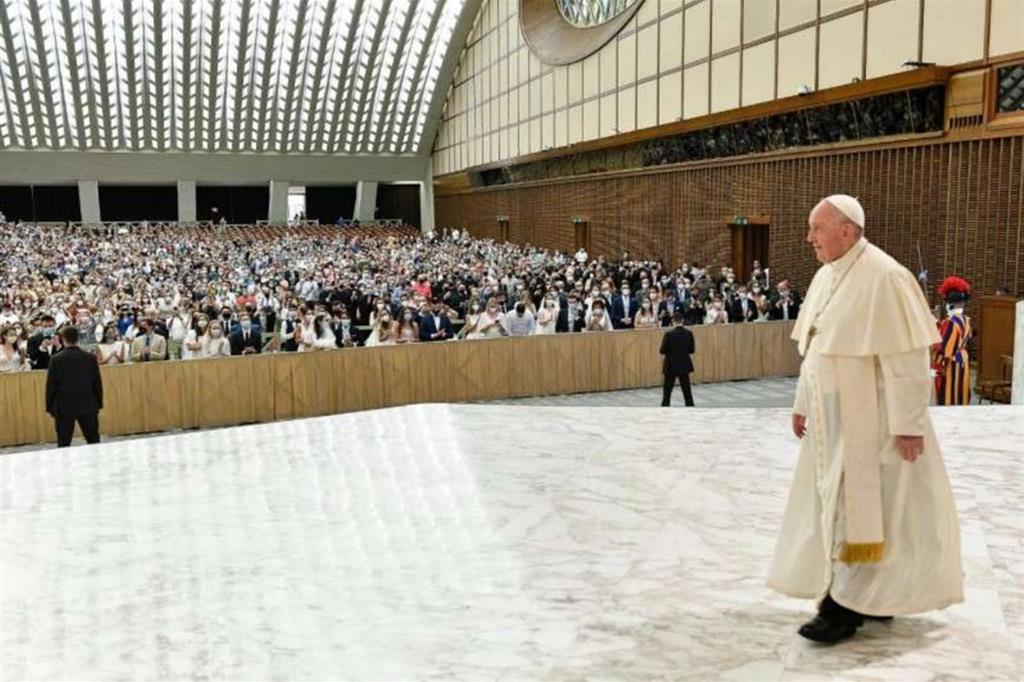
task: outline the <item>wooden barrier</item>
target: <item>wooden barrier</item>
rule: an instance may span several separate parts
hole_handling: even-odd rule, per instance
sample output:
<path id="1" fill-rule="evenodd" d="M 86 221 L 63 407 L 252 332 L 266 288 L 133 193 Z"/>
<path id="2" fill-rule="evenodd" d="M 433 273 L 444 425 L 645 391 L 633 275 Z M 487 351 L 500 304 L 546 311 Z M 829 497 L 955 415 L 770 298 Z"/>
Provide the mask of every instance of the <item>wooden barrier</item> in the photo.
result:
<path id="1" fill-rule="evenodd" d="M 126 365 L 102 368 L 106 404 L 99 421 L 104 436 L 223 426 L 331 414 L 425 402 L 452 402 L 627 389 L 661 385 L 662 359 L 658 352 L 664 329 L 657 329 L 432 343 L 397 346 Z M 694 382 L 709 382 L 797 374 L 800 359 L 790 338 L 791 322 L 693 327 L 696 345 Z M 55 441 L 53 421 L 44 411 L 45 371 L 0 375 L 0 446 Z"/>

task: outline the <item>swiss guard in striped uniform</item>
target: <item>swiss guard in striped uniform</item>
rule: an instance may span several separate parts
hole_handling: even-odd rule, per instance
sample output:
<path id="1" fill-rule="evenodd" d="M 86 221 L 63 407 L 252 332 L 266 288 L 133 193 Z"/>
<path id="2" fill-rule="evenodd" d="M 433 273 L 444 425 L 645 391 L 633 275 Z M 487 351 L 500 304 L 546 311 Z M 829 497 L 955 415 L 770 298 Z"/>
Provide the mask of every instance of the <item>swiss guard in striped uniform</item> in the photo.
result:
<path id="1" fill-rule="evenodd" d="M 941 405 L 969 405 L 971 396 L 969 357 L 967 345 L 972 333 L 970 320 L 964 313 L 964 306 L 969 298 L 970 284 L 959 277 L 950 276 L 943 281 L 937 292 L 946 300 L 947 316 L 939 324 L 940 343 L 933 347 L 933 365 L 936 377 L 936 404 Z"/>

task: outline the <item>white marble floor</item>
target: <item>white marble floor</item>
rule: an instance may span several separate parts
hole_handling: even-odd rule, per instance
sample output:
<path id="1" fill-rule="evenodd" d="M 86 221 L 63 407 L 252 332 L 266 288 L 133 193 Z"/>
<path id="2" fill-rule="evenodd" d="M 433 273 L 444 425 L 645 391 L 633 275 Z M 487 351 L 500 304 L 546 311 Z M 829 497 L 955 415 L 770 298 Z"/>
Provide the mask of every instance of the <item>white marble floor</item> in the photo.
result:
<path id="1" fill-rule="evenodd" d="M 769 593 L 762 583 L 797 452 L 785 409 L 662 410 L 658 408 L 588 408 L 425 405 L 405 408 L 3 456 L 0 460 L 2 487 L 0 680 L 515 679 L 746 679 L 1020 680 L 1022 673 L 1024 583 L 1022 427 L 1019 407 L 981 407 L 935 409 L 962 521 L 967 602 L 942 612 L 866 625 L 856 640 L 828 649 L 809 644 L 794 634 L 812 605 Z"/>

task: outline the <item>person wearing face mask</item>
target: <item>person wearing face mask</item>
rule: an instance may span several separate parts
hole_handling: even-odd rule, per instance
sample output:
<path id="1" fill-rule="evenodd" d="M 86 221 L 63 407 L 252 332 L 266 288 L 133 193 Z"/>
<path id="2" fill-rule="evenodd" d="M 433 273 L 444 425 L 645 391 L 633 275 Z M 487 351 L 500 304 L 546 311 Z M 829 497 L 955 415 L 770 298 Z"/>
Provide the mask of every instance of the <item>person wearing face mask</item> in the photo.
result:
<path id="1" fill-rule="evenodd" d="M 537 335 L 555 334 L 561 312 L 557 301 L 553 293 L 543 300 L 542 306 L 537 315 L 535 331 L 533 331 Z"/>
<path id="2" fill-rule="evenodd" d="M 233 330 L 234 326 L 233 321 L 233 314 L 230 308 L 225 307 L 221 311 L 219 319 L 223 330 L 226 335 L 230 334 Z"/>
<path id="3" fill-rule="evenodd" d="M 753 322 L 757 317 L 757 311 L 755 302 L 750 298 L 746 287 L 741 285 L 738 289 L 736 297 L 732 298 L 728 306 L 728 311 L 729 321 L 733 323 L 740 323 Z"/>
<path id="4" fill-rule="evenodd" d="M 53 315 L 45 314 L 39 319 L 39 331 L 28 339 L 27 350 L 27 355 L 32 370 L 47 369 L 52 356 L 61 350 L 61 344 L 60 337 L 56 335 L 56 321 Z"/>
<path id="5" fill-rule="evenodd" d="M 343 305 L 337 304 L 334 310 L 334 315 L 330 327 L 335 336 L 337 348 L 356 346 L 356 332 L 347 308 Z"/>
<path id="6" fill-rule="evenodd" d="M 294 308 L 289 308 L 284 314 L 284 318 L 280 328 L 279 339 L 279 347 L 282 352 L 297 352 L 299 347 L 298 334 L 300 334 L 300 315 L 298 310 Z"/>
<path id="7" fill-rule="evenodd" d="M 19 332 L 13 324 L 8 324 L 0 327 L 0 373 L 9 373 L 29 370 L 30 366 L 23 351 L 19 346 Z"/>
<path id="8" fill-rule="evenodd" d="M 161 361 L 167 359 L 167 343 L 163 336 L 155 332 L 155 326 L 152 319 L 144 318 L 139 327 L 139 333 L 132 342 L 131 349 L 131 357 L 133 362 L 142 362 Z"/>
<path id="9" fill-rule="evenodd" d="M 501 307 L 498 299 L 493 296 L 488 302 L 486 307 L 479 317 L 477 325 L 477 331 L 482 338 L 490 338 L 494 337 L 507 336 L 508 332 L 505 325 L 505 314 L 501 311 Z"/>
<path id="10" fill-rule="evenodd" d="M 405 308 L 402 312 L 398 323 L 396 343 L 403 344 L 419 342 L 419 325 L 416 319 L 416 315 L 411 308 Z"/>
<path id="11" fill-rule="evenodd" d="M 371 332 L 365 343 L 365 347 L 373 347 L 383 345 L 394 345 L 396 336 L 396 326 L 389 311 L 385 310 L 378 316 Z"/>
<path id="12" fill-rule="evenodd" d="M 302 334 L 299 352 L 330 350 L 337 347 L 336 339 L 331 329 L 326 316 L 323 312 L 315 314 L 307 314 L 306 319 L 302 327 Z"/>
<path id="13" fill-rule="evenodd" d="M 246 355 L 257 354 L 261 352 L 262 346 L 260 335 L 254 330 L 251 317 L 248 313 L 244 313 L 240 316 L 238 329 L 229 335 L 230 355 Z"/>
<path id="14" fill-rule="evenodd" d="M 166 326 L 168 333 L 167 341 L 168 345 L 168 355 L 169 359 L 181 359 L 183 350 L 184 341 L 187 334 L 186 324 L 181 314 L 179 309 L 175 306 L 166 321 Z"/>
<path id="15" fill-rule="evenodd" d="M 790 284 L 788 280 L 781 280 L 777 286 L 777 294 L 771 298 L 770 304 L 772 311 L 772 319 L 777 320 L 790 320 L 797 319 L 799 313 L 801 301 L 800 297 L 797 292 L 791 289 Z"/>
<path id="16" fill-rule="evenodd" d="M 222 324 L 219 320 L 213 320 L 208 324 L 206 332 L 201 341 L 202 348 L 198 355 L 199 358 L 225 357 L 230 356 L 231 352 L 229 340 L 225 334 Z"/>
<path id="17" fill-rule="evenodd" d="M 445 313 L 444 304 L 439 300 L 435 298 L 430 300 L 430 306 L 427 314 L 421 315 L 419 323 L 419 339 L 425 342 L 449 340 L 455 337 L 454 328 L 449 318 Z"/>
<path id="18" fill-rule="evenodd" d="M 635 318 L 635 328 L 639 329 L 646 328 L 654 328 L 659 326 L 658 318 L 653 305 L 649 298 L 645 298 L 640 304 L 639 309 Z"/>
<path id="19" fill-rule="evenodd" d="M 707 302 L 706 313 L 704 320 L 704 324 L 708 325 L 721 324 L 727 324 L 729 320 L 724 301 L 721 295 L 717 294 Z"/>
<path id="20" fill-rule="evenodd" d="M 19 315 L 15 312 L 13 304 L 9 301 L 5 301 L 0 309 L 0 326 L 12 325 L 19 320 Z"/>
<path id="21" fill-rule="evenodd" d="M 964 314 L 964 307 L 970 296 L 970 286 L 967 281 L 951 275 L 943 281 L 938 290 L 939 295 L 945 299 L 947 316 L 938 324 L 939 335 L 942 340 L 932 348 L 933 368 L 935 375 L 935 396 L 937 405 L 969 405 L 971 397 L 971 385 L 968 343 L 972 335 L 970 318 Z"/>
<path id="22" fill-rule="evenodd" d="M 108 366 L 128 363 L 128 350 L 125 343 L 118 337 L 116 324 L 110 323 L 103 328 L 102 339 L 95 352 L 98 361 L 100 365 Z"/>
<path id="23" fill-rule="evenodd" d="M 591 307 L 585 319 L 585 331 L 589 332 L 610 331 L 614 328 L 608 313 L 603 299 L 597 299 Z"/>
<path id="24" fill-rule="evenodd" d="M 195 359 L 201 356 L 203 349 L 203 339 L 207 336 L 206 332 L 209 324 L 209 320 L 208 316 L 202 313 L 193 314 L 192 322 L 184 340 L 182 350 L 182 359 Z"/>
<path id="25" fill-rule="evenodd" d="M 472 300 L 469 305 L 464 324 L 458 333 L 457 338 L 462 339 L 474 339 L 483 338 L 478 329 L 481 313 L 481 306 L 478 301 Z"/>

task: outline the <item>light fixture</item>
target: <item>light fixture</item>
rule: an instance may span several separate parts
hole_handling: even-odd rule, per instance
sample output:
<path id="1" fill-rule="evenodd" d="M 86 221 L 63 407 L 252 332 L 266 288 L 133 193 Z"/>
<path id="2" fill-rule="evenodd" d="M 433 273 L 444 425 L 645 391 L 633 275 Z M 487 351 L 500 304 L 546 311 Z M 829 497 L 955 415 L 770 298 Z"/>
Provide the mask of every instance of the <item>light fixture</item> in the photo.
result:
<path id="1" fill-rule="evenodd" d="M 902 63 L 902 67 L 922 68 L 936 66 L 935 62 L 929 62 L 913 60 L 908 60 Z"/>
<path id="2" fill-rule="evenodd" d="M 803 96 L 807 96 L 813 92 L 813 88 L 806 84 L 801 85 L 798 91 L 798 95 Z"/>

